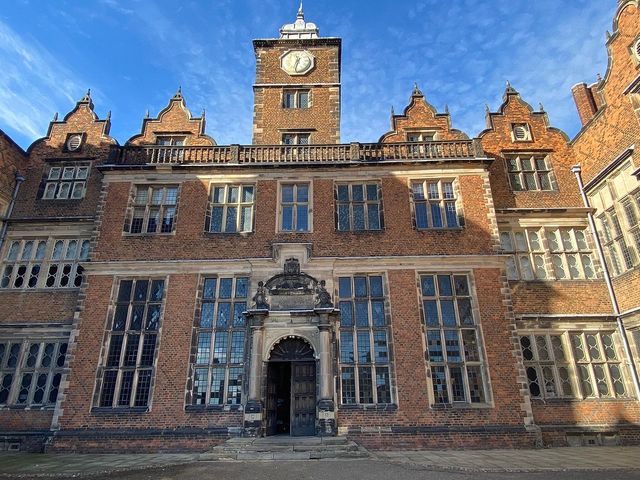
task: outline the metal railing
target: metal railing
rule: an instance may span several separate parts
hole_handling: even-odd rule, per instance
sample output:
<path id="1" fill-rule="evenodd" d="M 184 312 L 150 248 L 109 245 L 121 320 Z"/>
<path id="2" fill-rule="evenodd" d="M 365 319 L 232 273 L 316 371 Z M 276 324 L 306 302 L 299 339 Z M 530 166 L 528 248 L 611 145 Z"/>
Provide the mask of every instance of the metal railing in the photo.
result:
<path id="1" fill-rule="evenodd" d="M 114 163 L 120 165 L 203 164 L 247 164 L 364 162 L 466 159 L 483 158 L 484 154 L 479 139 L 468 140 L 403 143 L 361 143 L 318 145 L 259 145 L 193 146 L 130 146 L 120 147 L 114 157 Z"/>

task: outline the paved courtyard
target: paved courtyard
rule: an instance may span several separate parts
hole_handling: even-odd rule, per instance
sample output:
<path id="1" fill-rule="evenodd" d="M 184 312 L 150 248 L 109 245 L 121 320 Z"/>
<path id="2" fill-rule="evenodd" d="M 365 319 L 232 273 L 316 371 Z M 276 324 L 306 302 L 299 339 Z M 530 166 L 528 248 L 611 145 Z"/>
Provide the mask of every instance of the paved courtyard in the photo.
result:
<path id="1" fill-rule="evenodd" d="M 189 454 L 118 455 L 78 455 L 0 454 L 0 478 L 75 478 L 140 480 L 199 479 L 242 479 L 287 480 L 396 479 L 400 480 L 427 479 L 439 480 L 472 479 L 502 479 L 517 478 L 537 480 L 548 479 L 569 480 L 640 479 L 640 447 L 602 447 L 598 448 L 574 448 L 527 450 L 385 452 L 372 452 L 370 459 L 290 461 L 209 461 L 207 455 Z"/>

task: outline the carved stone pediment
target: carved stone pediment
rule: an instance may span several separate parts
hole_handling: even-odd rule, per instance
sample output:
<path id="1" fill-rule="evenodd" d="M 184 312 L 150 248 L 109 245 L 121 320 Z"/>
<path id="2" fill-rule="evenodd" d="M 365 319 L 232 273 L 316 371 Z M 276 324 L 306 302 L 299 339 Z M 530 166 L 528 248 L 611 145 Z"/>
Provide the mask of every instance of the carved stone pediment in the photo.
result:
<path id="1" fill-rule="evenodd" d="M 314 293 L 318 283 L 316 279 L 300 271 L 299 261 L 295 258 L 291 258 L 286 260 L 284 267 L 284 273 L 276 275 L 268 280 L 264 285 L 270 295 L 310 295 Z"/>

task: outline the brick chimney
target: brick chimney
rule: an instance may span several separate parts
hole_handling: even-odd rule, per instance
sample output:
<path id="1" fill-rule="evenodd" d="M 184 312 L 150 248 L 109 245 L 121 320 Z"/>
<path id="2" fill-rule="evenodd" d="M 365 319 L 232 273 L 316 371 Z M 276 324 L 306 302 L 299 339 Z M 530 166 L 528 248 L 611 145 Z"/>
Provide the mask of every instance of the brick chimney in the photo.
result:
<path id="1" fill-rule="evenodd" d="M 593 117 L 596 114 L 597 110 L 596 102 L 594 97 L 592 88 L 588 87 L 586 83 L 579 83 L 572 87 L 572 92 L 574 99 L 582 125 L 583 126 L 587 124 Z"/>

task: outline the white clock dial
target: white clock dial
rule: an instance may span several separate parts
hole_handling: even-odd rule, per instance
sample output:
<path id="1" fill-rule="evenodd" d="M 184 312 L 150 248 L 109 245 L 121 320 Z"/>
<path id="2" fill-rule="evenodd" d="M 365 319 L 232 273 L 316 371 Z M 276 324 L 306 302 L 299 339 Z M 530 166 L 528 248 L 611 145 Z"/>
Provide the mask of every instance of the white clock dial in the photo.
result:
<path id="1" fill-rule="evenodd" d="M 303 75 L 309 72 L 313 68 L 315 59 L 313 55 L 309 52 L 304 50 L 293 50 L 285 53 L 281 58 L 281 68 L 290 75 Z"/>

